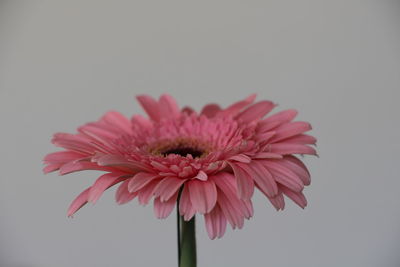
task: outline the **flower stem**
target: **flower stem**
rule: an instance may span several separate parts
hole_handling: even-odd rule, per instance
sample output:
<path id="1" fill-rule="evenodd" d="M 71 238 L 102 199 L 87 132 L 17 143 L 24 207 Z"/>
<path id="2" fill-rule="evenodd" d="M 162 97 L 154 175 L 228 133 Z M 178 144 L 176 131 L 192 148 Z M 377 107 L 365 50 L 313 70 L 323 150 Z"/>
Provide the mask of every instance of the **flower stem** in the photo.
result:
<path id="1" fill-rule="evenodd" d="M 197 258 L 196 255 L 196 248 L 195 225 L 195 217 L 188 221 L 185 221 L 181 215 L 180 217 L 180 243 L 179 241 L 180 252 L 179 267 L 196 267 Z"/>
<path id="2" fill-rule="evenodd" d="M 197 262 L 196 251 L 196 246 L 195 225 L 195 215 L 191 220 L 187 221 L 184 220 L 183 216 L 180 216 L 179 212 L 179 208 L 180 192 L 178 197 L 177 208 L 177 230 L 178 252 L 178 267 L 196 267 Z"/>

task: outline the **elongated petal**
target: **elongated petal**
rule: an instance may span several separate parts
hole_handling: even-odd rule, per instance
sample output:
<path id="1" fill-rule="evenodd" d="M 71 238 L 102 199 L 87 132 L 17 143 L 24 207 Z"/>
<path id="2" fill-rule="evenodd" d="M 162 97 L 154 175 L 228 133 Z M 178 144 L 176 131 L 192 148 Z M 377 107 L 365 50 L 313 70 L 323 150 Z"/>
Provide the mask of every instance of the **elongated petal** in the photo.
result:
<path id="1" fill-rule="evenodd" d="M 251 158 L 260 159 L 282 159 L 283 157 L 282 155 L 274 153 L 266 152 L 262 152 L 258 153 Z"/>
<path id="2" fill-rule="evenodd" d="M 60 170 L 58 169 L 64 164 L 60 164 L 58 163 L 56 164 L 50 164 L 43 168 L 43 173 L 45 174 L 56 171 L 56 170 Z"/>
<path id="3" fill-rule="evenodd" d="M 185 181 L 186 180 L 174 177 L 166 177 L 161 180 L 158 184 L 156 188 L 154 193 L 156 197 L 160 197 L 160 200 L 164 202 L 165 201 L 166 201 L 171 197 L 178 191 L 180 187 Z"/>
<path id="4" fill-rule="evenodd" d="M 232 160 L 245 163 L 249 163 L 251 162 L 251 158 L 250 157 L 243 154 L 237 154 L 239 155 L 235 155 L 229 158 L 229 160 Z"/>
<path id="5" fill-rule="evenodd" d="M 241 121 L 244 122 L 248 123 L 252 121 L 261 119 L 263 117 L 272 110 L 275 106 L 274 102 L 268 101 L 261 101 L 257 103 L 253 105 L 252 105 L 237 115 L 236 119 Z"/>
<path id="6" fill-rule="evenodd" d="M 272 205 L 274 206 L 277 211 L 282 210 L 283 210 L 285 206 L 285 202 L 283 196 L 284 195 L 280 192 L 278 195 L 272 198 L 268 198 Z"/>
<path id="7" fill-rule="evenodd" d="M 244 212 L 243 213 L 246 219 L 248 219 L 252 217 L 254 213 L 254 210 L 253 205 L 251 200 L 241 200 L 241 201 L 244 205 L 244 210 L 243 208 Z"/>
<path id="8" fill-rule="evenodd" d="M 181 216 L 183 216 L 185 221 L 189 221 L 194 215 L 196 212 L 196 211 L 191 203 L 190 198 L 190 194 L 187 185 L 184 185 L 181 193 L 179 205 L 179 212 Z"/>
<path id="9" fill-rule="evenodd" d="M 285 139 L 291 137 L 301 134 L 312 129 L 311 125 L 309 124 L 310 123 L 297 121 L 298 122 L 293 122 L 283 125 L 274 131 L 276 132 L 275 136 L 270 140 L 270 142 L 275 143 Z"/>
<path id="10" fill-rule="evenodd" d="M 284 160 L 282 160 L 281 164 L 292 171 L 303 181 L 304 185 L 309 185 L 311 182 L 311 178 L 310 174 L 307 169 L 307 168 L 302 161 L 297 158 L 293 156 L 285 156 Z"/>
<path id="11" fill-rule="evenodd" d="M 278 193 L 278 187 L 272 175 L 263 165 L 263 164 L 256 160 L 251 162 L 253 163 L 247 165 L 245 164 L 240 165 L 242 169 L 243 169 L 248 173 L 249 173 L 259 188 L 265 195 L 269 197 L 273 197 L 277 195 Z"/>
<path id="12" fill-rule="evenodd" d="M 157 218 L 162 219 L 163 219 L 169 216 L 176 204 L 177 199 L 178 195 L 178 192 L 176 192 L 173 196 L 166 201 L 164 202 L 161 201 L 159 197 L 155 198 L 154 201 L 154 211 Z"/>
<path id="13" fill-rule="evenodd" d="M 274 122 L 286 123 L 291 121 L 296 117 L 298 113 L 297 110 L 292 109 L 288 109 L 274 114 L 265 119 L 262 123 L 264 124 L 268 124 Z"/>
<path id="14" fill-rule="evenodd" d="M 316 150 L 313 148 L 306 145 L 298 144 L 277 143 L 276 143 L 270 145 L 269 148 L 268 152 L 276 153 L 284 155 L 297 154 L 304 154 L 317 155 Z"/>
<path id="15" fill-rule="evenodd" d="M 160 116 L 164 117 L 165 118 L 175 118 L 179 116 L 180 115 L 179 108 L 175 100 L 170 96 L 166 94 L 165 94 L 161 96 L 159 102 L 160 112 Z"/>
<path id="16" fill-rule="evenodd" d="M 150 118 L 155 121 L 159 121 L 161 117 L 160 113 L 159 106 L 158 102 L 151 97 L 146 95 L 141 95 L 137 96 L 137 99 Z"/>
<path id="17" fill-rule="evenodd" d="M 210 239 L 221 238 L 224 234 L 226 230 L 227 221 L 222 211 L 218 205 L 216 205 L 214 209 L 211 212 L 204 215 L 205 219 L 206 228 Z"/>
<path id="18" fill-rule="evenodd" d="M 210 212 L 214 207 L 216 203 L 217 199 L 217 192 L 215 184 L 213 181 L 209 180 L 205 181 L 193 180 L 188 182 L 188 187 L 190 196 L 190 200 L 194 209 L 200 213 L 204 214 Z"/>
<path id="19" fill-rule="evenodd" d="M 241 168 L 236 164 L 234 163 L 229 163 L 232 168 L 234 172 L 234 174 L 236 178 L 237 183 L 238 195 L 241 199 L 250 199 L 252 196 L 254 192 L 254 184 L 253 180 L 250 175 Z"/>
<path id="20" fill-rule="evenodd" d="M 295 173 L 288 169 L 280 165 L 279 163 L 266 160 L 267 161 L 263 161 L 263 165 L 271 172 L 275 180 L 276 181 L 294 191 L 299 192 L 303 190 L 304 186 L 303 182 L 301 180 Z"/>
<path id="21" fill-rule="evenodd" d="M 105 190 L 114 185 L 126 179 L 127 178 L 120 178 L 125 174 L 121 173 L 108 173 L 99 177 L 92 186 L 89 193 L 88 200 L 90 202 L 95 203 L 101 196 Z"/>
<path id="22" fill-rule="evenodd" d="M 83 161 L 79 161 L 81 162 L 70 162 L 64 165 L 60 168 L 60 174 L 63 175 L 79 171 L 86 170 L 95 170 L 108 171 L 112 172 L 114 169 L 107 167 L 103 166 L 99 166 L 98 164 L 91 162 Z"/>
<path id="23" fill-rule="evenodd" d="M 67 133 L 55 133 L 52 139 L 52 142 L 54 145 L 80 153 L 87 155 L 93 154 L 96 150 L 92 144 L 90 143 L 90 139 L 86 137 L 79 135 L 75 135 Z"/>
<path id="24" fill-rule="evenodd" d="M 131 124 L 130 120 L 120 113 L 116 111 L 108 111 L 102 118 L 102 120 L 111 125 L 125 132 L 126 133 L 130 133 L 131 131 Z"/>
<path id="25" fill-rule="evenodd" d="M 96 162 L 101 166 L 113 166 L 126 168 L 135 172 L 137 171 L 141 171 L 142 170 L 142 166 L 138 163 L 129 161 L 125 158 L 123 156 L 117 155 L 113 155 L 105 154 L 107 155 L 102 155 L 96 159 Z"/>
<path id="26" fill-rule="evenodd" d="M 304 134 L 300 134 L 286 139 L 283 141 L 288 144 L 308 144 L 315 145 L 317 141 L 318 140 L 314 137 L 309 135 Z"/>
<path id="27" fill-rule="evenodd" d="M 301 192 L 295 192 L 284 186 L 281 186 L 280 189 L 283 193 L 293 201 L 299 206 L 304 209 L 307 205 L 307 201 L 303 193 Z"/>
<path id="28" fill-rule="evenodd" d="M 78 131 L 93 140 L 91 143 L 96 143 L 101 146 L 103 146 L 103 149 L 109 149 L 112 147 L 111 143 L 113 139 L 117 138 L 119 134 L 118 133 L 114 133 L 99 126 L 99 124 L 95 123 L 89 123 L 78 128 Z"/>
<path id="29" fill-rule="evenodd" d="M 51 153 L 45 156 L 44 161 L 44 162 L 49 163 L 66 163 L 70 161 L 73 161 L 81 159 L 87 157 L 87 155 L 71 151 L 59 151 L 57 152 Z"/>
<path id="30" fill-rule="evenodd" d="M 67 213 L 68 217 L 72 217 L 74 213 L 76 213 L 81 207 L 85 205 L 88 201 L 89 192 L 91 187 L 89 187 L 78 195 L 73 201 L 70 206 Z"/>
<path id="31" fill-rule="evenodd" d="M 144 187 L 139 191 L 138 192 L 138 199 L 140 204 L 143 205 L 147 205 L 150 200 L 154 195 L 155 190 L 160 181 L 161 180 L 158 179 L 154 180 Z"/>
<path id="32" fill-rule="evenodd" d="M 218 202 L 221 209 L 225 215 L 227 219 L 233 228 L 239 227 L 240 228 L 243 224 L 243 218 L 249 218 L 253 215 L 253 211 L 252 204 L 250 200 L 243 200 L 239 199 L 237 192 L 237 186 L 235 178 L 232 174 L 225 172 L 221 172 L 209 178 L 216 182 L 218 190 Z"/>
<path id="33" fill-rule="evenodd" d="M 128 186 L 128 191 L 130 192 L 134 192 L 139 190 L 155 179 L 159 177 L 159 176 L 152 173 L 140 172 L 136 174 L 135 175 L 134 177 L 130 179 Z"/>
<path id="34" fill-rule="evenodd" d="M 138 115 L 133 115 L 131 119 L 132 123 L 134 126 L 138 126 L 142 129 L 148 129 L 152 127 L 153 126 L 153 122 L 150 120 L 146 118 L 141 115 L 137 114 Z"/>
<path id="35" fill-rule="evenodd" d="M 227 219 L 233 229 L 238 228 L 242 228 L 244 223 L 244 217 L 242 212 L 238 206 L 235 206 L 225 194 L 220 194 L 218 198 L 218 203 L 224 215 Z"/>
<path id="36" fill-rule="evenodd" d="M 128 184 L 130 180 L 128 179 L 121 183 L 121 184 L 118 188 L 115 195 L 116 202 L 119 204 L 124 204 L 130 201 L 135 198 L 138 194 L 137 192 L 131 193 L 128 190 Z"/>
<path id="37" fill-rule="evenodd" d="M 255 100 L 256 96 L 257 95 L 253 94 L 241 101 L 239 101 L 235 103 L 228 107 L 229 108 L 224 109 L 217 114 L 220 116 L 234 116 L 238 113 L 245 107 L 252 103 Z"/>

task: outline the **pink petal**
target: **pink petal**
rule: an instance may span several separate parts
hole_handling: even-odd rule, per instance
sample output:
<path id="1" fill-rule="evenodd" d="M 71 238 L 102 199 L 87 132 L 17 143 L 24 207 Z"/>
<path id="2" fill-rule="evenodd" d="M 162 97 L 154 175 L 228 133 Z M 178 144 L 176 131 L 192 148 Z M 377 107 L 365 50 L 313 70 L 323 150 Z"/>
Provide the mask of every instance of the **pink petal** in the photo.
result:
<path id="1" fill-rule="evenodd" d="M 147 129 L 151 128 L 153 126 L 153 122 L 145 118 L 141 115 L 134 115 L 131 120 L 132 122 L 135 126 L 138 125 L 141 127 L 139 128 Z"/>
<path id="2" fill-rule="evenodd" d="M 291 121 L 296 117 L 298 113 L 297 110 L 291 109 L 287 110 L 285 110 L 277 113 L 271 116 L 270 116 L 264 120 L 263 119 L 263 123 L 268 124 L 268 123 L 277 122 L 286 123 Z"/>
<path id="3" fill-rule="evenodd" d="M 129 133 L 131 132 L 127 132 L 122 129 L 111 124 L 107 122 L 103 119 L 100 120 L 95 122 L 90 122 L 84 125 L 83 127 L 89 126 L 90 127 L 94 129 L 95 128 L 96 128 L 99 134 L 99 136 L 101 136 L 109 138 L 117 137 L 121 135 L 122 134 Z"/>
<path id="4" fill-rule="evenodd" d="M 174 118 L 179 116 L 180 114 L 179 108 L 175 100 L 170 96 L 166 94 L 165 94 L 160 97 L 159 104 L 160 114 L 162 117 L 169 118 Z"/>
<path id="5" fill-rule="evenodd" d="M 81 162 L 70 162 L 64 165 L 60 168 L 60 174 L 63 175 L 79 171 L 86 170 L 94 170 L 109 171 L 111 172 L 115 169 L 111 168 L 102 166 L 99 166 L 98 164 L 91 162 L 83 161 L 79 161 Z"/>
<path id="6" fill-rule="evenodd" d="M 209 104 L 205 106 L 204 106 L 200 114 L 204 115 L 209 118 L 211 118 L 215 116 L 221 109 L 218 104 Z"/>
<path id="7" fill-rule="evenodd" d="M 309 135 L 304 134 L 300 134 L 300 135 L 295 136 L 284 140 L 284 143 L 299 144 L 310 144 L 315 145 L 317 141 L 318 140 L 314 137 Z"/>
<path id="8" fill-rule="evenodd" d="M 80 153 L 87 155 L 93 154 L 95 151 L 95 149 L 91 143 L 90 145 L 90 139 L 87 138 L 83 136 L 70 134 L 66 133 L 56 133 L 53 137 L 52 142 L 54 145 Z"/>
<path id="9" fill-rule="evenodd" d="M 125 158 L 124 157 L 119 155 L 115 155 L 105 154 L 106 155 L 101 155 L 95 159 L 99 166 L 109 166 L 122 167 L 135 172 L 143 170 L 144 168 L 148 168 L 142 164 L 138 162 L 129 161 Z"/>
<path id="10" fill-rule="evenodd" d="M 130 201 L 135 198 L 138 194 L 137 192 L 133 193 L 130 193 L 128 190 L 128 184 L 130 180 L 128 179 L 121 183 L 116 192 L 115 198 L 117 203 L 120 204 L 124 204 Z"/>
<path id="11" fill-rule="evenodd" d="M 163 219 L 169 216 L 176 204 L 177 199 L 178 195 L 178 192 L 176 192 L 172 197 L 167 200 L 169 201 L 163 202 L 161 201 L 159 197 L 155 198 L 154 201 L 154 210 L 155 214 L 158 219 Z"/>
<path id="12" fill-rule="evenodd" d="M 150 118 L 155 121 L 159 121 L 161 117 L 159 106 L 158 102 L 151 97 L 146 95 L 140 95 L 136 97 L 139 102 Z"/>
<path id="13" fill-rule="evenodd" d="M 181 186 L 185 181 L 186 180 L 174 177 L 166 177 L 159 182 L 156 188 L 154 193 L 156 197 L 160 197 L 160 200 L 163 202 L 167 201 L 170 198 L 178 191 Z"/>
<path id="14" fill-rule="evenodd" d="M 87 157 L 87 155 L 71 151 L 57 151 L 59 152 L 54 152 L 49 154 L 45 156 L 44 161 L 44 162 L 51 163 L 64 163 L 81 159 Z"/>
<path id="15" fill-rule="evenodd" d="M 127 133 L 130 133 L 131 131 L 131 124 L 130 120 L 120 113 L 116 111 L 110 111 L 108 112 L 100 119 L 111 125 L 118 128 Z"/>
<path id="16" fill-rule="evenodd" d="M 229 164 L 232 168 L 233 169 L 237 184 L 238 195 L 240 199 L 250 199 L 252 196 L 254 192 L 254 184 L 253 180 L 247 172 L 246 172 L 236 164 L 234 163 L 229 163 Z"/>
<path id="17" fill-rule="evenodd" d="M 214 176 L 210 177 L 215 183 L 221 192 L 228 198 L 230 202 L 234 204 L 235 207 L 239 209 L 241 214 L 247 218 L 251 217 L 252 215 L 251 209 L 252 210 L 253 209 L 248 207 L 252 203 L 248 200 L 243 200 L 238 197 L 237 190 L 237 185 L 235 176 L 230 173 L 224 172 L 220 172 L 220 173 L 214 175 Z"/>
<path id="18" fill-rule="evenodd" d="M 90 138 L 71 134 L 67 133 L 56 133 L 51 140 L 52 143 L 57 146 L 60 147 L 85 155 L 90 155 L 94 153 L 95 149 L 91 143 L 90 145 Z"/>
<path id="19" fill-rule="evenodd" d="M 269 151 L 266 152 L 269 152 L 276 153 L 284 155 L 297 154 L 304 154 L 317 155 L 316 150 L 313 148 L 306 145 L 296 144 L 278 143 L 274 143 L 276 144 L 271 144 L 269 147 Z"/>
<path id="20" fill-rule="evenodd" d="M 239 229 L 243 227 L 244 221 L 244 217 L 239 207 L 234 205 L 230 200 L 225 194 L 220 194 L 218 198 L 218 203 L 224 215 L 228 221 L 231 225 L 231 226 L 234 230 L 237 226 Z"/>
<path id="21" fill-rule="evenodd" d="M 285 123 L 287 123 L 291 121 L 296 117 L 298 113 L 296 110 L 291 109 L 289 110 L 285 110 L 277 113 L 259 122 L 258 127 L 258 131 L 261 132 L 266 132 L 276 128 L 277 127 Z"/>
<path id="22" fill-rule="evenodd" d="M 265 120 L 263 120 L 259 122 L 257 126 L 257 132 L 261 134 L 267 134 L 272 131 L 276 129 L 276 128 L 284 123 L 285 122 L 277 121 L 269 122 L 265 122 Z M 273 132 L 274 134 L 276 133 L 274 132 Z M 260 139 L 259 137 L 258 139 Z"/>
<path id="23" fill-rule="evenodd" d="M 280 188 L 282 192 L 299 206 L 304 209 L 307 205 L 307 201 L 305 197 L 302 192 L 295 192 L 283 186 L 280 187 Z"/>
<path id="24" fill-rule="evenodd" d="M 244 206 L 245 209 L 243 209 L 244 211 L 243 213 L 246 219 L 248 219 L 252 217 L 254 213 L 253 205 L 251 200 L 240 200 L 243 202 Z"/>
<path id="25" fill-rule="evenodd" d="M 194 180 L 188 181 L 188 187 L 190 196 L 190 200 L 194 209 L 200 213 L 204 214 L 210 212 L 214 207 L 216 203 L 217 199 L 217 193 L 216 186 L 214 182 L 210 180 L 204 181 Z"/>
<path id="26" fill-rule="evenodd" d="M 265 195 L 269 197 L 273 197 L 277 195 L 278 193 L 278 187 L 272 175 L 263 165 L 263 164 L 256 160 L 255 160 L 250 163 L 251 164 L 245 165 L 247 164 L 241 164 L 240 167 L 246 171 L 252 177 L 256 184 L 259 188 Z"/>
<path id="27" fill-rule="evenodd" d="M 189 191 L 187 186 L 184 186 L 181 193 L 179 204 L 179 211 L 180 215 L 184 216 L 184 220 L 187 221 L 189 221 L 194 215 L 196 211 L 193 207 L 190 200 L 190 196 Z"/>
<path id="28" fill-rule="evenodd" d="M 248 123 L 252 121 L 261 119 L 263 117 L 272 110 L 275 106 L 274 102 L 268 101 L 261 101 L 257 103 L 253 105 L 252 105 L 237 115 L 236 119 L 244 122 Z"/>
<path id="29" fill-rule="evenodd" d="M 237 102 L 228 107 L 229 108 L 224 109 L 217 114 L 220 116 L 234 116 L 238 113 L 245 107 L 252 103 L 255 100 L 256 96 L 255 94 L 252 94 L 244 100 L 240 101 Z"/>
<path id="30" fill-rule="evenodd" d="M 303 181 L 304 185 L 310 185 L 311 181 L 310 173 L 308 172 L 307 168 L 302 161 L 293 156 L 285 156 L 284 160 L 280 163 L 284 166 L 292 171 Z"/>
<path id="31" fill-rule="evenodd" d="M 210 239 L 215 239 L 216 237 L 221 238 L 224 234 L 226 229 L 227 221 L 223 213 L 217 204 L 211 212 L 204 215 L 205 219 L 206 228 Z"/>
<path id="32" fill-rule="evenodd" d="M 99 177 L 92 186 L 89 193 L 88 197 L 88 201 L 94 203 L 99 199 L 105 190 L 114 185 L 126 179 L 127 178 L 121 178 L 121 176 L 125 174 L 121 173 L 108 173 Z"/>
<path id="33" fill-rule="evenodd" d="M 256 141 L 260 142 L 261 143 L 270 143 L 268 142 L 275 134 L 275 132 L 274 131 L 262 132 L 258 130 L 258 134 L 254 137 Z"/>
<path id="34" fill-rule="evenodd" d="M 71 216 L 75 213 L 83 206 L 88 202 L 88 198 L 89 192 L 91 187 L 88 188 L 82 192 L 74 199 L 69 208 L 67 214 L 68 217 L 73 217 Z"/>
<path id="35" fill-rule="evenodd" d="M 196 178 L 202 181 L 206 181 L 208 178 L 208 176 L 204 171 L 200 170 L 196 176 L 193 178 Z"/>
<path id="36" fill-rule="evenodd" d="M 171 170 L 168 167 L 154 160 L 153 162 L 152 160 L 150 164 L 158 171 L 164 172 L 168 172 Z"/>
<path id="37" fill-rule="evenodd" d="M 301 180 L 295 173 L 281 165 L 279 162 L 273 162 L 269 160 L 268 161 L 266 160 L 267 161 L 262 161 L 263 165 L 270 171 L 276 181 L 294 191 L 299 192 L 303 190 L 304 186 L 303 182 Z"/>
<path id="38" fill-rule="evenodd" d="M 147 205 L 153 195 L 156 188 L 160 181 L 161 180 L 158 179 L 154 180 L 144 187 L 139 191 L 137 191 L 138 195 L 138 199 L 140 204 L 143 205 Z"/>
<path id="39" fill-rule="evenodd" d="M 47 166 L 43 168 L 43 173 L 46 174 L 47 174 L 54 171 L 58 170 L 63 164 L 51 164 L 47 165 Z"/>
<path id="40" fill-rule="evenodd" d="M 273 198 L 268 198 L 271 203 L 276 209 L 277 211 L 282 210 L 284 209 L 285 205 L 284 199 L 282 193 L 279 193 L 278 195 Z"/>
<path id="41" fill-rule="evenodd" d="M 245 163 L 249 163 L 251 162 L 251 158 L 243 154 L 237 154 L 239 155 L 235 155 L 229 158 L 228 160 L 232 160 Z"/>
<path id="42" fill-rule="evenodd" d="M 276 133 L 275 136 L 269 141 L 275 143 L 284 139 L 295 136 L 310 130 L 312 129 L 311 125 L 309 124 L 310 123 L 297 121 L 298 122 L 294 122 L 288 123 L 282 126 L 275 130 Z"/>
<path id="43" fill-rule="evenodd" d="M 222 210 L 232 227 L 234 228 L 237 226 L 241 227 L 244 218 L 249 218 L 253 215 L 253 211 L 252 204 L 250 200 L 242 200 L 238 198 L 237 192 L 237 188 L 235 178 L 232 174 L 225 172 L 221 172 L 211 177 L 210 177 L 216 184 L 218 188 L 218 199 L 217 201 Z"/>
<path id="44" fill-rule="evenodd" d="M 158 175 L 152 173 L 140 172 L 130 179 L 128 186 L 128 191 L 131 192 L 131 193 L 139 190 L 155 179 L 159 177 Z"/>
<path id="45" fill-rule="evenodd" d="M 283 157 L 282 155 L 274 153 L 265 152 L 261 152 L 259 153 L 258 153 L 251 158 L 256 159 L 282 159 Z"/>
<path id="46" fill-rule="evenodd" d="M 78 128 L 78 131 L 83 134 L 91 138 L 96 142 L 109 148 L 111 147 L 111 140 L 117 138 L 118 134 L 111 132 L 108 130 L 106 130 L 97 123 L 89 123 Z"/>

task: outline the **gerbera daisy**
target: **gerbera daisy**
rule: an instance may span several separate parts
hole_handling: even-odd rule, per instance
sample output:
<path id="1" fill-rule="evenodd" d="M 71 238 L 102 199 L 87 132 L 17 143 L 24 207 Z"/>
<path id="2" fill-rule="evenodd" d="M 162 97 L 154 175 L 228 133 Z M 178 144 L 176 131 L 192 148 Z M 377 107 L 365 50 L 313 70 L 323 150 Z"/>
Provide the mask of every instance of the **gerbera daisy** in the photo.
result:
<path id="1" fill-rule="evenodd" d="M 246 220 L 253 215 L 252 198 L 255 188 L 261 191 L 277 210 L 285 209 L 284 195 L 303 208 L 308 204 L 303 194 L 304 186 L 310 185 L 310 175 L 305 166 L 295 154 L 317 154 L 312 146 L 317 139 L 304 133 L 312 129 L 308 122 L 292 121 L 298 113 L 294 110 L 287 110 L 265 117 L 276 105 L 271 101 L 260 101 L 254 104 L 255 94 L 226 108 L 221 108 L 215 104 L 208 104 L 199 113 L 188 107 L 180 109 L 173 98 L 168 95 L 162 95 L 158 101 L 146 95 L 136 97 L 149 117 L 134 115 L 130 120 L 116 111 L 107 112 L 100 120 L 86 124 L 78 128 L 78 134 L 57 133 L 52 140 L 53 144 L 66 150 L 46 155 L 44 173 L 58 170 L 61 175 L 84 170 L 99 170 L 105 172 L 95 182 L 75 199 L 68 210 L 68 217 L 72 215 L 87 202 L 96 202 L 105 190 L 117 184 L 116 201 L 120 204 L 126 203 L 136 198 L 143 206 L 153 199 L 155 215 L 159 218 L 166 218 L 178 203 L 179 213 L 185 221 L 189 221 L 197 214 L 204 214 L 208 234 L 211 239 L 223 237 L 228 222 L 234 228 L 241 228 Z"/>

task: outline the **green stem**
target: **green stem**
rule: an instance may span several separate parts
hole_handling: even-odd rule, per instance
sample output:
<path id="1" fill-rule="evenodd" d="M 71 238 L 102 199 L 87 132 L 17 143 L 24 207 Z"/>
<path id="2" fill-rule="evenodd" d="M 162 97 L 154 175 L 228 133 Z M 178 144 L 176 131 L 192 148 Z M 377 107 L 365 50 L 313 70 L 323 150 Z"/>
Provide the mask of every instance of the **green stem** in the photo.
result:
<path id="1" fill-rule="evenodd" d="M 185 221 L 182 216 L 179 216 L 180 228 L 180 236 L 178 244 L 179 248 L 180 256 L 179 263 L 179 267 L 196 267 L 197 258 L 196 255 L 196 248 L 195 225 L 195 217 L 188 221 Z"/>

